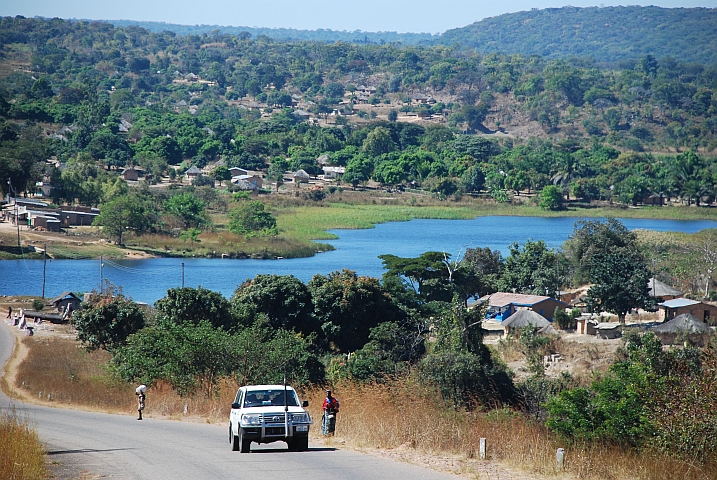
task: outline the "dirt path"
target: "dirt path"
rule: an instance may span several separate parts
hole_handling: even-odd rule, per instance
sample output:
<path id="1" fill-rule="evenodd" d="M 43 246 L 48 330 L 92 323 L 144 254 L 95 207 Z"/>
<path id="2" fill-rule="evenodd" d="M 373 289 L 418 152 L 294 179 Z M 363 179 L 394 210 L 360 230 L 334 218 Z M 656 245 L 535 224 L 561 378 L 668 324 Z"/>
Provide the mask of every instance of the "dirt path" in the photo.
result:
<path id="1" fill-rule="evenodd" d="M 48 254 L 52 257 L 52 245 L 60 245 L 64 248 L 72 249 L 73 248 L 79 251 L 83 251 L 83 246 L 92 245 L 102 246 L 112 250 L 110 253 L 120 257 L 123 255 L 129 258 L 153 258 L 153 255 L 140 251 L 123 248 L 111 244 L 105 240 L 87 235 L 69 235 L 65 233 L 59 233 L 31 230 L 26 227 L 21 225 L 20 231 L 21 243 L 24 245 L 31 245 L 41 248 L 46 243 L 48 247 Z M 17 227 L 9 222 L 0 222 L 0 238 L 7 244 L 16 245 L 16 241 Z M 89 227 L 69 228 L 69 232 L 87 232 Z"/>

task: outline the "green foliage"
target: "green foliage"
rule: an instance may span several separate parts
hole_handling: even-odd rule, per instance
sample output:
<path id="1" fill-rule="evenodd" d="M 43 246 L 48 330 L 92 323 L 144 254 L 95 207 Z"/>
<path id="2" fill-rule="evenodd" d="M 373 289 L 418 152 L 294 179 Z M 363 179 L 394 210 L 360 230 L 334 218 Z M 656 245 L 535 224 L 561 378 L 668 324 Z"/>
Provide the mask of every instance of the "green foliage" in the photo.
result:
<path id="1" fill-rule="evenodd" d="M 112 351 L 125 344 L 129 336 L 143 328 L 145 324 L 145 316 L 140 306 L 120 294 L 110 295 L 103 293 L 96 295 L 94 300 L 84 303 L 81 309 L 75 312 L 72 317 L 72 323 L 77 331 L 77 339 L 83 343 L 88 350 L 102 349 Z"/>
<path id="2" fill-rule="evenodd" d="M 565 244 L 565 250 L 575 270 L 576 281 L 581 283 L 590 281 L 590 269 L 593 264 L 593 258 L 597 253 L 606 254 L 617 251 L 624 251 L 628 252 L 637 250 L 637 238 L 635 233 L 630 231 L 617 219 L 610 217 L 604 221 L 598 220 L 579 220 L 574 225 L 573 233 Z"/>
<path id="3" fill-rule="evenodd" d="M 32 306 L 33 310 L 38 311 L 39 311 L 43 310 L 45 306 L 45 302 L 43 300 L 39 299 L 35 298 L 37 299 L 33 299 Z"/>
<path id="4" fill-rule="evenodd" d="M 209 225 L 210 221 L 205 210 L 205 203 L 201 200 L 191 193 L 179 193 L 170 197 L 163 205 L 163 210 L 168 214 L 180 221 L 185 229 L 190 228 L 201 228 Z"/>
<path id="5" fill-rule="evenodd" d="M 93 225 L 103 227 L 103 233 L 109 236 L 116 238 L 116 243 L 122 246 L 123 234 L 127 231 L 133 231 L 137 234 L 141 234 L 149 230 L 154 227 L 156 220 L 151 208 L 140 196 L 124 194 L 116 197 L 103 205 L 98 216 L 93 220 Z"/>
<path id="6" fill-rule="evenodd" d="M 562 192 L 560 188 L 554 185 L 549 185 L 542 189 L 540 193 L 540 200 L 539 205 L 541 209 L 548 210 L 558 210 L 562 209 L 563 200 L 563 196 Z"/>
<path id="7" fill-rule="evenodd" d="M 195 288 L 187 287 L 169 289 L 165 297 L 155 302 L 158 319 L 176 324 L 189 323 L 196 325 L 202 322 L 207 322 L 215 328 L 231 329 L 236 324 L 230 312 L 230 305 L 228 300 L 218 293 L 201 287 Z"/>
<path id="8" fill-rule="evenodd" d="M 391 298 L 384 290 L 377 279 L 368 277 L 358 277 L 354 271 L 344 270 L 326 275 L 315 275 L 307 285 L 312 297 L 314 306 L 314 314 L 319 323 L 326 339 L 335 350 L 346 353 L 358 350 L 368 342 L 370 332 L 380 324 L 387 322 L 404 322 L 405 314 L 393 303 Z"/>
<path id="9" fill-rule="evenodd" d="M 549 414 L 546 425 L 569 440 L 600 440 L 632 445 L 639 445 L 648 440 L 654 432 L 654 424 L 650 421 L 647 401 L 652 392 L 657 392 L 664 380 L 664 371 L 660 371 L 665 358 L 659 340 L 651 333 L 642 337 L 634 336 L 627 339 L 628 358 L 612 365 L 609 372 L 603 379 L 595 381 L 589 388 L 579 388 L 564 391 L 546 403 Z"/>
<path id="10" fill-rule="evenodd" d="M 548 249 L 544 241 L 540 240 L 536 242 L 528 240 L 521 248 L 516 242 L 509 246 L 510 255 L 506 258 L 503 273 L 497 285 L 500 291 L 553 296 L 564 281 L 563 277 L 567 272 L 567 268 L 562 265 L 562 258 L 557 252 Z"/>
<path id="11" fill-rule="evenodd" d="M 648 286 L 650 275 L 639 252 L 615 251 L 610 253 L 597 253 L 592 258 L 590 270 L 591 281 L 595 284 L 588 289 L 586 302 L 590 312 L 599 312 L 605 311 L 616 314 L 620 322 L 624 323 L 626 313 L 632 309 L 641 308 L 651 311 L 656 310 L 656 299 L 650 296 Z"/>
<path id="12" fill-rule="evenodd" d="M 267 325 L 273 328 L 293 329 L 306 335 L 320 332 L 320 326 L 313 315 L 313 306 L 311 294 L 306 285 L 292 275 L 281 276 L 260 274 L 253 279 L 247 280 L 239 286 L 230 300 L 232 313 L 241 325 L 249 326 L 255 324 Z"/>
<path id="13" fill-rule="evenodd" d="M 438 41 L 446 46 L 456 44 L 473 47 L 484 53 L 509 51 L 526 55 L 541 55 L 551 58 L 589 57 L 598 61 L 615 61 L 642 58 L 640 67 L 644 72 L 653 75 L 657 72 L 657 63 L 652 55 L 661 58 L 679 55 L 687 61 L 694 62 L 714 63 L 717 59 L 706 47 L 714 41 L 710 28 L 715 14 L 711 10 L 698 8 L 677 10 L 651 6 L 647 7 L 634 6 L 578 8 L 570 7 L 541 9 L 505 14 L 481 20 L 468 26 L 446 31 Z M 660 25 L 670 25 L 674 27 L 668 34 L 661 29 Z M 688 45 L 679 39 L 691 38 L 692 42 Z M 611 25 L 610 33 L 605 31 L 605 25 Z M 580 25 L 581 29 L 575 29 L 574 25 Z"/>
<path id="14" fill-rule="evenodd" d="M 573 311 L 569 312 L 560 308 L 556 308 L 553 319 L 554 323 L 559 329 L 564 330 L 574 330 L 577 326 L 577 322 L 575 314 L 579 315 L 579 310 L 575 309 Z"/>
<path id="15" fill-rule="evenodd" d="M 228 214 L 229 220 L 228 225 L 228 229 L 232 232 L 246 236 L 259 234 L 264 235 L 277 235 L 276 220 L 271 213 L 264 210 L 265 205 L 258 201 L 244 201 L 237 206 L 231 209 Z"/>

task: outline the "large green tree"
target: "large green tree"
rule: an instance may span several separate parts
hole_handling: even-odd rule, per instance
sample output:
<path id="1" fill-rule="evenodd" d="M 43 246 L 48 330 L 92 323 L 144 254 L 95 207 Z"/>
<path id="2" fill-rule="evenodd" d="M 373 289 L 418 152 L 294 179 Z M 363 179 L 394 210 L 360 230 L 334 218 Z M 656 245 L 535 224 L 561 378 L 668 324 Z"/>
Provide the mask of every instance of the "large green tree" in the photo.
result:
<path id="1" fill-rule="evenodd" d="M 168 290 L 166 296 L 154 303 L 159 318 L 175 323 L 187 323 L 197 324 L 203 321 L 209 322 L 213 327 L 229 329 L 237 323 L 232 318 L 229 301 L 219 293 L 204 288 L 200 286 L 196 288 L 187 287 L 181 288 L 172 288 Z"/>
<path id="2" fill-rule="evenodd" d="M 649 282 L 650 274 L 639 252 L 630 252 L 622 250 L 612 252 L 595 254 L 591 259 L 590 274 L 593 285 L 588 289 L 586 302 L 590 311 L 598 313 L 604 311 L 616 314 L 620 323 L 624 323 L 626 314 L 633 309 L 641 308 L 650 311 L 656 310 L 656 299 L 649 295 Z"/>
<path id="3" fill-rule="evenodd" d="M 140 306 L 122 295 L 111 295 L 97 294 L 94 299 L 84 303 L 81 308 L 72 315 L 72 323 L 77 331 L 77 339 L 83 343 L 89 350 L 102 349 L 112 351 L 125 344 L 129 336 L 143 328 L 145 324 L 145 316 Z"/>
<path id="4" fill-rule="evenodd" d="M 313 315 L 313 306 L 311 294 L 306 285 L 292 275 L 279 275 L 259 274 L 254 279 L 250 279 L 239 285 L 231 299 L 231 305 L 232 311 L 239 323 L 247 326 L 257 323 L 267 325 L 275 328 L 294 329 L 307 335 L 315 332 L 319 332 L 320 326 Z"/>
<path id="5" fill-rule="evenodd" d="M 103 232 L 107 235 L 116 238 L 116 244 L 123 245 L 123 236 L 126 231 L 132 231 L 138 234 L 144 233 L 155 225 L 153 221 L 154 216 L 142 200 L 138 197 L 129 194 L 125 194 L 117 197 L 102 205 L 100 213 L 93 222 L 93 225 L 103 227 Z"/>
<path id="6" fill-rule="evenodd" d="M 378 279 L 358 276 L 353 270 L 335 271 L 327 275 L 315 275 L 307 285 L 311 293 L 314 305 L 314 313 L 328 342 L 338 351 L 347 353 L 358 350 L 367 342 L 371 329 L 384 322 L 400 322 L 405 318 L 405 314 L 392 300 L 379 283 Z"/>

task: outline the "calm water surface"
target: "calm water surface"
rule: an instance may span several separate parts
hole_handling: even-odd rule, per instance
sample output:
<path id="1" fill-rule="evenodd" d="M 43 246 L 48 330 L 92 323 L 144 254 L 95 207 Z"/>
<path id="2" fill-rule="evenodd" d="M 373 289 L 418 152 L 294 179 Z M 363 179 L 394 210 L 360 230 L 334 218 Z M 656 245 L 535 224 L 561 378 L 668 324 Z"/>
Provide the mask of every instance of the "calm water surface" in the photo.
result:
<path id="1" fill-rule="evenodd" d="M 358 230 L 334 230 L 340 239 L 325 242 L 333 245 L 337 250 L 322 253 L 310 258 L 274 260 L 186 259 L 172 258 L 105 261 L 102 271 L 103 276 L 115 285 L 122 287 L 124 293 L 136 300 L 151 303 L 164 296 L 167 289 L 181 286 L 182 278 L 181 262 L 185 264 L 185 286 L 201 286 L 221 293 L 227 297 L 232 295 L 238 284 L 259 274 L 268 273 L 284 275 L 291 274 L 306 282 L 315 274 L 325 274 L 345 268 L 357 271 L 361 275 L 379 277 L 383 274 L 382 263 L 376 256 L 387 253 L 404 257 L 417 256 L 426 251 L 444 251 L 455 257 L 465 248 L 488 247 L 499 250 L 506 256 L 510 244 L 514 242 L 522 244 L 527 240 L 544 240 L 550 247 L 559 248 L 572 232 L 576 218 L 509 217 L 492 216 L 466 220 L 419 220 L 381 224 L 372 229 Z M 46 297 L 53 297 L 67 290 L 88 291 L 97 288 L 100 282 L 100 260 L 52 260 L 47 263 Z M 13 260 L 0 262 L 0 295 L 40 295 L 42 287 L 42 260 Z M 693 233 L 706 228 L 717 228 L 716 221 L 696 221 L 621 219 L 627 228 Z"/>

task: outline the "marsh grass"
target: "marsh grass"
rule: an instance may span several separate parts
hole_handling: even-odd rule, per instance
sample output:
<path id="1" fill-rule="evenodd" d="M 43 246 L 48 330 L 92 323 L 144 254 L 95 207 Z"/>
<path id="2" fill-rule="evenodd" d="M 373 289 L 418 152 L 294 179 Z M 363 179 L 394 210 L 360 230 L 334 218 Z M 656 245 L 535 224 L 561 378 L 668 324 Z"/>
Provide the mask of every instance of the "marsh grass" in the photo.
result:
<path id="1" fill-rule="evenodd" d="M 37 434 L 32 428 L 26 419 L 19 418 L 15 411 L 6 411 L 0 414 L 0 478 L 11 480 L 31 480 L 47 478 L 47 474 L 44 457 L 45 452 Z"/>
<path id="2" fill-rule="evenodd" d="M 639 452 L 611 445 L 593 444 L 571 444 L 563 441 L 542 426 L 506 409 L 487 412 L 457 411 L 448 407 L 430 387 L 407 380 L 377 384 L 342 383 L 332 387 L 342 406 L 338 419 L 337 438 L 353 448 L 393 449 L 401 447 L 420 453 L 455 456 L 468 460 L 476 457 L 480 437 L 488 438 L 488 460 L 541 475 L 555 476 L 555 451 L 561 447 L 566 449 L 565 474 L 571 478 L 594 480 L 603 479 L 630 480 L 705 480 L 717 478 L 717 463 L 695 465 L 648 451 Z M 29 337 L 22 340 L 30 353 L 18 370 L 17 385 L 36 398 L 40 391 L 45 402 L 49 392 L 52 403 L 65 403 L 90 409 L 136 415 L 135 385 L 113 380 L 106 366 L 109 356 L 106 352 L 87 353 L 70 339 Z M 152 385 L 147 394 L 147 408 L 144 412 L 149 416 L 224 424 L 238 385 L 232 378 L 220 382 L 216 397 L 208 399 L 201 396 L 179 397 L 166 383 Z M 314 420 L 313 437 L 318 437 L 324 391 L 318 386 L 303 389 L 300 396 L 310 401 L 309 410 Z"/>

